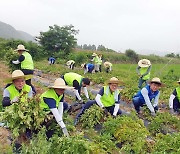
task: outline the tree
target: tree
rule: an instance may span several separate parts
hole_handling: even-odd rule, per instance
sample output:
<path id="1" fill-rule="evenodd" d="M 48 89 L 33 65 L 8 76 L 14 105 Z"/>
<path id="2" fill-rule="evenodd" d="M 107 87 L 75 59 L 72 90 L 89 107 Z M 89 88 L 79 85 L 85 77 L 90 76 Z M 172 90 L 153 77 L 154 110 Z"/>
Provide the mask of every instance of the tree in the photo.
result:
<path id="1" fill-rule="evenodd" d="M 125 55 L 131 59 L 137 62 L 138 62 L 138 54 L 136 54 L 136 52 L 130 49 L 129 49 L 125 51 Z"/>
<path id="2" fill-rule="evenodd" d="M 174 53 L 169 53 L 171 54 L 166 54 L 165 57 L 173 57 L 174 59 L 175 55 Z"/>
<path id="3" fill-rule="evenodd" d="M 75 47 L 77 43 L 77 39 L 75 37 L 76 33 L 77 35 L 79 31 L 74 29 L 74 26 L 72 25 L 63 26 L 61 27 L 57 25 L 53 25 L 55 26 L 49 26 L 49 30 L 46 32 L 40 32 L 40 36 L 36 38 L 39 42 L 44 48 L 46 50 L 51 54 L 55 53 L 60 51 L 66 53 L 64 54 L 69 54 L 74 47 Z"/>

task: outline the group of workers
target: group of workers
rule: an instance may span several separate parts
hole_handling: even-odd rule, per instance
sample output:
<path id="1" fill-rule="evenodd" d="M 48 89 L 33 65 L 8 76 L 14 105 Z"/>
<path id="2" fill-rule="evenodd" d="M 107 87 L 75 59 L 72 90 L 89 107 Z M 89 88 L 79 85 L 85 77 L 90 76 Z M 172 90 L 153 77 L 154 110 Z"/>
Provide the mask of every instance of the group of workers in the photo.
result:
<path id="1" fill-rule="evenodd" d="M 120 103 L 120 91 L 118 90 L 118 86 L 120 82 L 115 76 L 109 79 L 108 83 L 101 88 L 95 98 L 95 100 L 90 100 L 87 88 L 90 84 L 90 80 L 76 73 L 70 72 L 71 73 L 66 73 L 59 78 L 57 78 L 52 86 L 49 86 L 48 90 L 41 94 L 41 98 L 40 107 L 45 110 L 48 114 L 52 114 L 56 121 L 62 129 L 65 136 L 69 136 L 69 134 L 65 124 L 63 121 L 63 112 L 71 108 L 71 105 L 64 101 L 64 91 L 67 89 L 74 89 L 75 96 L 77 101 L 84 104 L 79 112 L 76 117 L 74 122 L 75 126 L 86 109 L 87 110 L 94 104 L 98 105 L 101 108 L 115 117 L 122 114 L 122 112 L 119 107 Z M 34 88 L 30 82 L 26 82 L 30 80 L 32 73 L 28 73 L 24 70 L 33 70 L 33 66 L 32 58 L 23 45 L 18 45 L 16 51 L 21 55 L 17 61 L 13 61 L 14 64 L 21 63 L 21 70 L 16 70 L 12 72 L 11 78 L 7 80 L 8 85 L 4 90 L 2 103 L 4 107 L 12 105 L 14 103 L 19 102 L 19 96 L 24 93 L 22 101 L 28 98 L 32 98 L 34 95 L 33 88 Z M 156 77 L 148 82 L 147 81 L 148 78 L 145 76 L 150 76 L 149 66 L 152 64 L 146 58 L 138 62 L 138 68 L 141 80 L 140 83 L 145 82 L 147 83 L 145 87 L 139 90 L 132 100 L 135 109 L 138 114 L 141 113 L 140 107 L 146 105 L 149 109 L 152 116 L 155 116 L 158 109 L 158 102 L 160 94 L 159 88 L 164 84 Z M 174 90 L 170 97 L 169 104 L 171 111 L 175 113 L 179 113 L 180 107 L 180 81 L 179 79 L 177 88 Z M 88 101 L 84 103 L 81 97 L 81 89 L 83 89 L 85 95 Z M 32 64 L 32 67 L 25 67 L 30 65 L 28 64 Z"/>
<path id="2" fill-rule="evenodd" d="M 90 63 L 85 63 L 81 64 L 81 68 L 84 69 L 84 74 L 89 73 L 93 73 L 102 72 L 102 62 L 103 64 L 102 58 L 102 54 L 98 54 L 94 53 L 92 55 L 92 59 Z M 108 73 L 112 71 L 112 63 L 111 63 L 107 61 L 105 62 L 104 63 L 104 67 L 106 72 Z M 75 66 L 75 61 L 73 60 L 68 60 L 66 63 L 66 64 L 68 67 L 69 68 L 73 70 Z M 55 63 L 55 58 L 51 56 L 51 57 L 48 58 L 48 62 L 50 65 Z"/>

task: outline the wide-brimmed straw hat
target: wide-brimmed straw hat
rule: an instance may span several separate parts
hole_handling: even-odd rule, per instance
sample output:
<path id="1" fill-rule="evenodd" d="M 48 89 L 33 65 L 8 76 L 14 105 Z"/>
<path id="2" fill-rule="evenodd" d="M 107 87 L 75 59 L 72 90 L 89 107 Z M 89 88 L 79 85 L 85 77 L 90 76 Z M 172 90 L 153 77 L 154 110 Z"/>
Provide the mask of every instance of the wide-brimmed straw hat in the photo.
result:
<path id="1" fill-rule="evenodd" d="M 138 66 L 143 67 L 148 67 L 152 64 L 151 63 L 148 59 L 142 59 L 138 62 Z"/>
<path id="2" fill-rule="evenodd" d="M 97 56 L 97 54 L 95 53 L 93 53 L 92 56 Z"/>
<path id="3" fill-rule="evenodd" d="M 16 47 L 18 48 L 14 51 L 30 51 L 26 49 L 25 49 L 24 45 L 20 44 Z"/>
<path id="4" fill-rule="evenodd" d="M 115 77 L 113 77 L 109 79 L 108 84 L 119 84 L 121 82 Z"/>
<path id="5" fill-rule="evenodd" d="M 62 78 L 58 78 L 58 80 L 57 78 L 52 86 L 49 86 L 49 88 L 60 89 L 72 89 L 75 87 L 71 87 L 66 85 L 64 80 Z"/>
<path id="6" fill-rule="evenodd" d="M 180 83 L 180 78 L 179 81 L 176 82 Z"/>
<path id="7" fill-rule="evenodd" d="M 160 79 L 161 78 L 155 77 L 149 82 L 152 83 L 157 83 L 161 85 L 163 84 Z"/>
<path id="8" fill-rule="evenodd" d="M 8 83 L 12 83 L 12 81 L 16 79 L 23 78 L 26 80 L 33 78 L 32 77 L 32 75 L 24 75 L 24 73 L 20 70 L 16 70 L 12 72 L 11 78 L 6 79 L 5 81 Z"/>

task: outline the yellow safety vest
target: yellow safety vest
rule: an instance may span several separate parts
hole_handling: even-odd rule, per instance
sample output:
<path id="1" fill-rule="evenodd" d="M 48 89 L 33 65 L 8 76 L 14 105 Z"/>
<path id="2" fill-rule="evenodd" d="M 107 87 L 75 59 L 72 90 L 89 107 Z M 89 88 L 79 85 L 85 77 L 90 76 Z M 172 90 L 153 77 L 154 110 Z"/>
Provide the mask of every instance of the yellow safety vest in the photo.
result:
<path id="1" fill-rule="evenodd" d="M 26 69 L 33 70 L 34 68 L 33 60 L 32 59 L 31 55 L 27 52 L 24 51 L 22 54 L 25 58 L 21 63 L 21 69 Z"/>
<path id="2" fill-rule="evenodd" d="M 149 67 L 141 67 L 140 70 L 140 74 L 142 75 L 146 73 Z M 145 80 L 148 80 L 150 77 L 150 72 L 141 79 Z"/>
<path id="3" fill-rule="evenodd" d="M 113 106 L 114 105 L 117 100 L 118 102 L 118 96 L 120 92 L 119 90 L 114 91 L 116 92 L 111 93 L 111 90 L 110 92 L 109 86 L 104 86 L 104 93 L 102 97 L 100 98 L 102 103 L 105 107 Z"/>
<path id="4" fill-rule="evenodd" d="M 64 79 L 69 86 L 73 86 L 73 81 L 76 80 L 77 80 L 80 86 L 83 78 L 81 75 L 80 75 L 76 73 L 70 72 L 71 73 L 67 73 L 64 75 Z"/>

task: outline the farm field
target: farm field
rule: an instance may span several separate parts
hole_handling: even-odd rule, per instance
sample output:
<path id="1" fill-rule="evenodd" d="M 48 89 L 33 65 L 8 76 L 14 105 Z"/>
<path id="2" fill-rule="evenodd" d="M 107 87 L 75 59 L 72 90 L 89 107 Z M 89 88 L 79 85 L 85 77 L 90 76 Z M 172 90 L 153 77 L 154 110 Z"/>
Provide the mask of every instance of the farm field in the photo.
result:
<path id="1" fill-rule="evenodd" d="M 88 153 L 98 154 L 109 153 L 115 154 L 118 153 L 178 153 L 180 145 L 179 141 L 180 139 L 180 127 L 179 116 L 173 116 L 168 113 L 168 99 L 173 90 L 177 85 L 176 81 L 180 78 L 180 64 L 152 64 L 151 78 L 154 77 L 159 77 L 166 86 L 161 89 L 160 104 L 162 108 L 156 117 L 150 117 L 147 108 L 143 109 L 144 113 L 139 116 L 136 115 L 132 108 L 128 108 L 128 105 L 123 109 L 127 111 L 131 111 L 131 115 L 125 115 L 113 118 L 109 115 L 104 115 L 103 111 L 98 107 L 94 106 L 82 116 L 81 120 L 77 126 L 72 125 L 75 115 L 79 112 L 71 113 L 64 113 L 64 121 L 70 134 L 70 138 L 62 137 L 61 129 L 55 123 L 52 125 L 55 129 L 55 135 L 49 140 L 46 139 L 44 129 L 39 130 L 39 133 L 34 135 L 34 136 L 31 140 L 25 139 L 20 142 L 22 145 L 21 151 L 13 150 L 11 145 L 4 145 L 0 147 L 4 153 L 40 153 L 47 154 L 52 152 L 55 153 L 66 153 L 64 154 L 77 153 L 81 154 Z M 136 73 L 136 64 L 113 64 L 113 71 L 107 75 L 104 70 L 100 73 L 90 74 L 83 74 L 83 70 L 77 65 L 73 71 L 91 79 L 92 83 L 88 89 L 92 88 L 98 91 L 101 86 L 110 78 L 114 76 L 123 82 L 122 83 L 119 88 L 121 89 L 121 98 L 126 104 L 131 104 L 131 98 L 138 90 L 137 86 L 138 82 L 138 77 Z M 48 65 L 47 61 L 35 62 L 35 68 L 41 72 L 41 79 L 49 80 L 52 82 L 61 75 L 72 70 L 61 64 Z M 10 74 L 5 68 L 7 68 L 2 61 L 1 67 L 4 68 L 0 73 L 3 73 L 0 78 L 1 83 L 0 88 L 4 87 L 4 78 L 7 78 Z M 42 84 L 34 80 L 34 84 L 38 89 L 41 94 L 47 87 Z M 66 96 L 66 100 L 73 103 L 74 99 L 70 96 Z M 12 135 L 17 141 L 17 132 Z M 0 142 L 3 142 L 1 131 L 0 133 Z M 92 93 L 91 96 L 91 100 L 95 97 Z M 10 131 L 15 132 L 11 127 Z M 29 113 L 29 117 L 34 114 Z M 18 131 L 23 129 L 18 127 Z M 10 122 L 14 125 L 13 121 Z M 1 91 L 1 97 L 2 95 L 2 89 Z M 1 111 L 2 111 L 2 107 L 0 107 Z M 22 121 L 26 121 L 23 118 Z M 14 115 L 18 115 L 18 113 Z"/>

